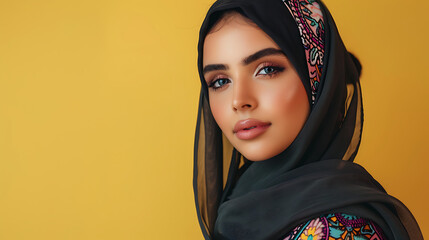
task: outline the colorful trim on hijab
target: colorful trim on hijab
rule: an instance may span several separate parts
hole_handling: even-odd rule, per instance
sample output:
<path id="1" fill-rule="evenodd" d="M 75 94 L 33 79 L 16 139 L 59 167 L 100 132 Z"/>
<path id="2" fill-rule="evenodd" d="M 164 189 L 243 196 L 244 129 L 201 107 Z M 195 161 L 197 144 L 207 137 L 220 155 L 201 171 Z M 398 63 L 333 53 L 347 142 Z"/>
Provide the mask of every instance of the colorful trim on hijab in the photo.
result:
<path id="1" fill-rule="evenodd" d="M 343 214 L 328 214 L 309 221 L 295 228 L 284 240 L 340 240 L 344 239 L 365 240 L 384 240 L 384 238 L 379 227 L 369 220 L 368 220 L 351 215 Z"/>
<path id="2" fill-rule="evenodd" d="M 282 0 L 283 2 L 288 8 L 295 20 L 298 26 L 303 46 L 304 46 L 307 62 L 311 87 L 311 95 L 312 104 L 316 103 L 315 102 L 323 70 L 323 59 L 325 50 L 324 46 L 325 34 L 325 29 L 323 15 L 321 11 L 320 6 L 315 0 Z"/>

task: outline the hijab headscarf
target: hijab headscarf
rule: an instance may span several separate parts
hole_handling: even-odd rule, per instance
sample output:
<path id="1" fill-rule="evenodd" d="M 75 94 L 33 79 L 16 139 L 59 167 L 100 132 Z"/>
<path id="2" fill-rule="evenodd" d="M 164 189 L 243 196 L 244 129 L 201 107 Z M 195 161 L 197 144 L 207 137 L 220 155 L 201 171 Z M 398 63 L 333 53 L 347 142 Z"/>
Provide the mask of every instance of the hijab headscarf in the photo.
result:
<path id="1" fill-rule="evenodd" d="M 363 168 L 353 162 L 358 150 L 362 133 L 363 115 L 361 92 L 359 80 L 361 68 L 359 61 L 346 50 L 332 17 L 322 2 L 313 0 L 218 0 L 210 8 L 200 30 L 198 49 L 198 68 L 202 86 L 200 97 L 194 149 L 194 189 L 198 218 L 205 239 L 247 239 L 280 239 L 295 227 L 306 221 L 327 213 L 345 213 L 369 219 L 376 223 L 383 231 L 387 239 L 423 239 L 419 228 L 414 218 L 407 208 L 398 200 L 388 195 L 377 181 Z M 274 40 L 297 70 L 308 95 L 311 112 L 303 128 L 292 144 L 280 154 L 264 161 L 252 162 L 245 160 L 225 137 L 216 123 L 210 110 L 208 90 L 202 71 L 203 47 L 205 36 L 224 13 L 231 10 L 239 12 L 251 20 Z"/>

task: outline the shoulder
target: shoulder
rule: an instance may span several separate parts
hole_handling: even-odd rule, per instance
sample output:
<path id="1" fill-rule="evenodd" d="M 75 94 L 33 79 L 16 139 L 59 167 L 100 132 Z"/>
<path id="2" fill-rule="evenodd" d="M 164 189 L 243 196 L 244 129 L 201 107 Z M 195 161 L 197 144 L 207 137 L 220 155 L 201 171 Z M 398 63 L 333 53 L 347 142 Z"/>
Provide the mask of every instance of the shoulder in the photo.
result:
<path id="1" fill-rule="evenodd" d="M 355 216 L 339 213 L 334 214 L 327 214 L 303 223 L 292 230 L 286 237 L 281 240 L 289 240 L 338 240 L 347 239 L 362 240 L 366 239 L 377 240 L 382 240 L 386 239 L 382 235 L 380 228 L 377 226 L 372 221 Z"/>

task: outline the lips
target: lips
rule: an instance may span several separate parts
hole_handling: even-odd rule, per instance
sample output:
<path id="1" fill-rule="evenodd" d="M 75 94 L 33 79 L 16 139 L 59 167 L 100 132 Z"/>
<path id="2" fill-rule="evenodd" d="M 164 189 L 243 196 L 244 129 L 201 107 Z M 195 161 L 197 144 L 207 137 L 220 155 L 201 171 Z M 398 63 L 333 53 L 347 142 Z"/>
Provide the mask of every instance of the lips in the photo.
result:
<path id="1" fill-rule="evenodd" d="M 248 140 L 253 139 L 264 133 L 271 125 L 271 123 L 269 122 L 264 122 L 254 119 L 245 119 L 247 120 L 242 120 L 237 122 L 233 130 L 233 132 L 239 139 L 244 140 Z"/>

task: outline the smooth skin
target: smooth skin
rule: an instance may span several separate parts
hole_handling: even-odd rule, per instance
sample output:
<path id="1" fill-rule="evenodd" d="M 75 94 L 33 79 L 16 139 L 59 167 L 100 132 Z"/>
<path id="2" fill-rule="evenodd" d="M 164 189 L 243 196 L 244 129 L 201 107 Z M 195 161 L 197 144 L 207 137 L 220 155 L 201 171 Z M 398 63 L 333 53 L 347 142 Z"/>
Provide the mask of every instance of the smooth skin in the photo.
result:
<path id="1" fill-rule="evenodd" d="M 261 161 L 276 156 L 290 146 L 299 133 L 306 121 L 310 110 L 307 94 L 298 74 L 287 58 L 276 43 L 262 30 L 249 20 L 238 13 L 230 13 L 215 25 L 205 39 L 203 51 L 203 69 L 205 81 L 209 87 L 209 100 L 212 113 L 221 130 L 234 147 L 247 159 L 253 161 Z M 254 138 L 244 140 L 237 137 L 233 130 L 237 122 L 245 119 L 255 119 L 262 122 L 270 123 L 269 127 L 261 134 Z"/>

